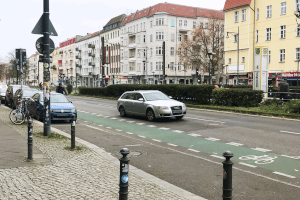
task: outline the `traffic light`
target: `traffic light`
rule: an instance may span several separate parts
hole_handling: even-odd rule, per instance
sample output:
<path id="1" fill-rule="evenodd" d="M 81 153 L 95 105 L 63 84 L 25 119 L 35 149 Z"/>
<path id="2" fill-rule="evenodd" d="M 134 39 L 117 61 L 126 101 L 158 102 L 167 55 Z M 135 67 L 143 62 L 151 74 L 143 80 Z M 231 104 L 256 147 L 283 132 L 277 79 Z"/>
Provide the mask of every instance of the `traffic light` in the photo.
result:
<path id="1" fill-rule="evenodd" d="M 22 62 L 23 69 L 26 69 L 27 68 L 27 64 L 26 51 L 23 50 L 22 55 L 22 60 L 23 64 Z"/>

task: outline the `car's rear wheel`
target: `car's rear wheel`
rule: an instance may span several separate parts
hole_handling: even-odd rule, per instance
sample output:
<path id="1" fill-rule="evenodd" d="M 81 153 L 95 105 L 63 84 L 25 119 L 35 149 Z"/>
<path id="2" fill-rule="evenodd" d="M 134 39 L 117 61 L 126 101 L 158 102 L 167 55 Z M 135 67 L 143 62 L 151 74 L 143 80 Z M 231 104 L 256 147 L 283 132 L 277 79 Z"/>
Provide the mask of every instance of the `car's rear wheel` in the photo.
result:
<path id="1" fill-rule="evenodd" d="M 176 116 L 176 118 L 175 116 L 176 120 L 180 120 L 184 117 L 182 116 Z"/>
<path id="2" fill-rule="evenodd" d="M 122 105 L 119 109 L 120 115 L 121 117 L 125 117 L 126 115 L 125 109 Z"/>
<path id="3" fill-rule="evenodd" d="M 148 121 L 154 121 L 155 119 L 155 114 L 153 110 L 152 109 L 148 109 L 146 113 L 146 118 L 147 116 Z"/>

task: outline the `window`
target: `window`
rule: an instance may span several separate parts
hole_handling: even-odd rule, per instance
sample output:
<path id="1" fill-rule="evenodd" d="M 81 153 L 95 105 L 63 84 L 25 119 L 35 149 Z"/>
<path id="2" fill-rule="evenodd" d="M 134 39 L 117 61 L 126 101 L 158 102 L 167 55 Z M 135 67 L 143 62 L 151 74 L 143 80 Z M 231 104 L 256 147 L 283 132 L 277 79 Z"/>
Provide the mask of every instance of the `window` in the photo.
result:
<path id="1" fill-rule="evenodd" d="M 182 26 L 182 20 L 179 20 L 179 26 Z"/>
<path id="2" fill-rule="evenodd" d="M 280 26 L 280 39 L 285 39 L 286 35 L 286 25 L 282 25 L 284 26 Z"/>
<path id="3" fill-rule="evenodd" d="M 181 34 L 179 34 L 178 36 L 178 40 L 180 43 L 181 39 Z"/>
<path id="4" fill-rule="evenodd" d="M 184 25 L 186 28 L 187 24 L 187 20 L 184 20 Z"/>
<path id="5" fill-rule="evenodd" d="M 143 22 L 143 30 L 145 30 L 145 22 Z"/>
<path id="6" fill-rule="evenodd" d="M 285 62 L 285 49 L 280 49 L 280 57 L 279 62 Z"/>
<path id="7" fill-rule="evenodd" d="M 300 58 L 300 48 L 296 48 L 296 58 L 295 56 L 296 60 L 299 60 Z"/>
<path id="8" fill-rule="evenodd" d="M 174 62 L 170 62 L 170 70 L 173 71 L 174 71 Z"/>
<path id="9" fill-rule="evenodd" d="M 208 23 L 205 23 L 205 24 L 204 28 L 207 29 L 208 27 Z"/>
<path id="10" fill-rule="evenodd" d="M 235 23 L 237 23 L 239 19 L 239 12 L 237 10 L 234 15 L 235 15 L 234 20 L 235 18 Z"/>
<path id="11" fill-rule="evenodd" d="M 146 40 L 146 35 L 144 35 L 143 37 L 143 41 L 145 44 Z"/>
<path id="12" fill-rule="evenodd" d="M 256 20 L 259 20 L 259 8 L 257 8 L 256 16 Z"/>
<path id="13" fill-rule="evenodd" d="M 241 21 L 246 21 L 246 10 L 242 10 L 242 17 Z"/>
<path id="14" fill-rule="evenodd" d="M 156 18 L 156 25 L 164 25 L 164 18 Z"/>
<path id="15" fill-rule="evenodd" d="M 231 58 L 228 59 L 228 64 L 231 64 Z"/>
<path id="16" fill-rule="evenodd" d="M 238 34 L 235 34 L 234 37 L 234 41 L 235 43 L 238 42 Z"/>
<path id="17" fill-rule="evenodd" d="M 271 40 L 271 28 L 267 28 L 266 31 L 266 40 L 269 41 Z"/>
<path id="18" fill-rule="evenodd" d="M 271 61 L 271 51 L 269 51 L 268 58 L 268 63 L 272 62 Z"/>
<path id="19" fill-rule="evenodd" d="M 196 21 L 193 21 L 193 28 L 196 28 Z"/>
<path id="20" fill-rule="evenodd" d="M 281 5 L 281 15 L 285 15 L 286 13 L 286 2 L 282 2 Z"/>
<path id="21" fill-rule="evenodd" d="M 200 28 L 203 28 L 203 23 L 201 22 L 200 24 Z"/>
<path id="22" fill-rule="evenodd" d="M 141 63 L 137 63 L 137 71 L 141 71 Z"/>
<path id="23" fill-rule="evenodd" d="M 171 22 L 171 27 L 175 27 L 175 20 L 172 19 Z"/>
<path id="24" fill-rule="evenodd" d="M 156 70 L 161 70 L 162 68 L 162 62 L 160 61 L 158 62 L 156 62 Z"/>
<path id="25" fill-rule="evenodd" d="M 242 57 L 242 63 L 245 63 L 245 57 Z"/>
<path id="26" fill-rule="evenodd" d="M 258 42 L 258 30 L 256 30 L 256 42 Z"/>
<path id="27" fill-rule="evenodd" d="M 152 48 L 150 48 L 150 57 L 152 57 Z"/>
<path id="28" fill-rule="evenodd" d="M 174 47 L 171 47 L 170 50 L 170 55 L 172 55 L 173 57 L 174 53 Z"/>
<path id="29" fill-rule="evenodd" d="M 175 34 L 171 34 L 171 42 L 174 42 L 175 40 Z"/>
<path id="30" fill-rule="evenodd" d="M 153 37 L 152 39 L 153 35 L 151 33 L 150 38 L 150 42 L 152 42 L 152 41 Z"/>
<path id="31" fill-rule="evenodd" d="M 154 63 L 150 62 L 150 71 L 153 71 L 153 64 Z"/>
<path id="32" fill-rule="evenodd" d="M 300 34 L 300 23 L 297 27 L 296 32 L 296 36 L 298 36 L 299 38 Z"/>
<path id="33" fill-rule="evenodd" d="M 267 6 L 266 11 L 266 18 L 271 18 L 272 16 L 272 5 L 268 5 L 270 6 Z"/>
<path id="34" fill-rule="evenodd" d="M 164 32 L 156 32 L 156 40 L 163 40 L 164 38 Z"/>
<path id="35" fill-rule="evenodd" d="M 150 28 L 152 28 L 152 21 L 150 21 Z"/>
<path id="36" fill-rule="evenodd" d="M 156 47 L 156 55 L 162 55 L 162 47 Z"/>
<path id="37" fill-rule="evenodd" d="M 182 63 L 178 62 L 178 71 L 181 71 L 181 64 Z"/>

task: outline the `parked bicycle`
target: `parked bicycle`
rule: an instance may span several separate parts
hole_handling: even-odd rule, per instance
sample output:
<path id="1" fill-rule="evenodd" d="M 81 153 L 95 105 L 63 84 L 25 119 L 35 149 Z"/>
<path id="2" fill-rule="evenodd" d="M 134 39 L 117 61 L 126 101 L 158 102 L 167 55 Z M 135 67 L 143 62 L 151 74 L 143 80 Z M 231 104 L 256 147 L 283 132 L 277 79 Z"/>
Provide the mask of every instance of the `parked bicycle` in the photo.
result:
<path id="1" fill-rule="evenodd" d="M 17 125 L 23 124 L 25 121 L 25 119 L 29 120 L 31 117 L 27 108 L 27 102 L 29 102 L 25 99 L 18 101 L 17 102 L 18 105 L 16 109 L 11 111 L 9 116 L 12 123 L 13 123 Z"/>

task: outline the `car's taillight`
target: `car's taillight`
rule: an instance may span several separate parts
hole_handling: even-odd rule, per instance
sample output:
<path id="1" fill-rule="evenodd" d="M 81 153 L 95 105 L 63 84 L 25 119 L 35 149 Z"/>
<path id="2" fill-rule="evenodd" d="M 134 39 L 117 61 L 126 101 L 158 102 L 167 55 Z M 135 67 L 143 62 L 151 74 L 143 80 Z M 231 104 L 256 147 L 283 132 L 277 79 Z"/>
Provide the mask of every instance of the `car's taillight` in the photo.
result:
<path id="1" fill-rule="evenodd" d="M 22 102 L 21 101 L 17 101 L 17 104 L 21 104 Z"/>

